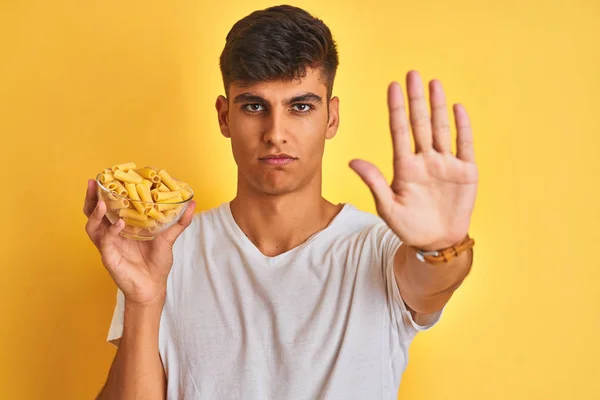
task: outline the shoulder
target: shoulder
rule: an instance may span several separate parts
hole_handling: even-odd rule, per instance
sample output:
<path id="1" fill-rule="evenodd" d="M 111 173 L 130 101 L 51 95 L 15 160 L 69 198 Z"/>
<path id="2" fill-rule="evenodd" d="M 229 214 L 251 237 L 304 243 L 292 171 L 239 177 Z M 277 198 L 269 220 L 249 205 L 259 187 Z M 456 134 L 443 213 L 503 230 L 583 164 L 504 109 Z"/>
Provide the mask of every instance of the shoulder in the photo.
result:
<path id="1" fill-rule="evenodd" d="M 344 236 L 348 236 L 357 234 L 364 239 L 365 244 L 369 244 L 377 248 L 385 248 L 389 247 L 396 248 L 402 243 L 394 232 L 390 229 L 382 218 L 377 215 L 361 210 L 351 204 L 347 203 L 336 222 L 337 230 Z"/>
<path id="2" fill-rule="evenodd" d="M 361 210 L 352 204 L 346 203 L 343 209 L 336 220 L 336 227 L 341 231 L 349 234 L 359 232 L 365 232 L 369 234 L 383 233 L 389 230 L 386 223 L 377 215 Z"/>
<path id="3" fill-rule="evenodd" d="M 200 211 L 194 214 L 193 222 L 198 223 L 209 223 L 213 222 L 218 219 L 222 218 L 226 210 L 226 207 L 229 207 L 229 203 L 223 203 L 218 206 Z"/>
<path id="4" fill-rule="evenodd" d="M 224 229 L 225 217 L 225 211 L 224 207 L 227 206 L 227 202 L 216 207 L 200 211 L 195 213 L 190 224 L 175 241 L 174 247 L 174 251 L 181 249 L 189 248 L 190 245 L 197 245 L 200 238 L 207 236 L 202 234 L 210 231 L 212 237 L 218 233 L 220 229 Z"/>
<path id="5" fill-rule="evenodd" d="M 380 217 L 374 214 L 361 210 L 351 203 L 346 203 L 336 219 L 339 224 L 340 225 L 347 229 L 356 230 L 361 230 L 375 226 L 383 221 Z"/>

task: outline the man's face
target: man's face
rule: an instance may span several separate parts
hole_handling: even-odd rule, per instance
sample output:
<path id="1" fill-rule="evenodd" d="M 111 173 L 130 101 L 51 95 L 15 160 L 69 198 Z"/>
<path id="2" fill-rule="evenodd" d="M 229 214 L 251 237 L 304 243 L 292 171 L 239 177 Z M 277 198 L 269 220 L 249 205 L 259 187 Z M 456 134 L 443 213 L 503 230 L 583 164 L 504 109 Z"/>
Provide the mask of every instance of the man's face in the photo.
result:
<path id="1" fill-rule="evenodd" d="M 238 177 L 248 188 L 265 194 L 278 195 L 296 191 L 320 177 L 325 140 L 334 137 L 339 123 L 338 110 L 338 99 L 334 98 L 327 102 L 327 88 L 318 70 L 309 69 L 305 78 L 300 81 L 290 81 L 261 82 L 248 86 L 239 86 L 234 83 L 229 86 L 229 98 L 219 97 L 216 104 L 222 134 L 231 139 L 232 149 L 235 161 L 238 166 Z"/>

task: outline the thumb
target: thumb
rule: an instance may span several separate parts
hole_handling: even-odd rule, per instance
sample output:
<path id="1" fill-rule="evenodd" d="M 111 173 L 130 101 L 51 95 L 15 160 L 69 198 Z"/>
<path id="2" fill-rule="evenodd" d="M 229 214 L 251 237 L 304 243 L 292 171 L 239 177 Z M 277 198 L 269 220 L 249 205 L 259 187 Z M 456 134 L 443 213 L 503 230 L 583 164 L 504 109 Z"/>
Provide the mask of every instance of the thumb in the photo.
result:
<path id="1" fill-rule="evenodd" d="M 360 177 L 367 186 L 368 186 L 372 193 L 376 203 L 377 209 L 381 212 L 386 209 L 389 202 L 392 198 L 392 191 L 385 178 L 379 169 L 371 163 L 363 160 L 352 160 L 349 165 Z"/>
<path id="2" fill-rule="evenodd" d="M 196 205 L 196 201 L 191 200 L 186 210 L 178 222 L 161 234 L 167 242 L 171 248 L 178 237 L 191 223 Z"/>

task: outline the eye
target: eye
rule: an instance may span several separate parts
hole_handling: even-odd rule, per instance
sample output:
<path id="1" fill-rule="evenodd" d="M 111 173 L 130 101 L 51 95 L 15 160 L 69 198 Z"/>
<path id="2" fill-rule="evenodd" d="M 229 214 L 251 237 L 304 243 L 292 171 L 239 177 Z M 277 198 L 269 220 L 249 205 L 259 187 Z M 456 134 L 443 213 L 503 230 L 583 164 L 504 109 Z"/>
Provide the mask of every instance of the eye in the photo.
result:
<path id="1" fill-rule="evenodd" d="M 300 103 L 293 105 L 294 110 L 299 112 L 300 113 L 305 114 L 310 112 L 314 108 L 309 104 L 303 103 Z"/>
<path id="2" fill-rule="evenodd" d="M 247 104 L 243 106 L 243 109 L 248 112 L 252 113 L 256 113 L 264 110 L 264 108 L 261 104 L 255 103 L 253 104 Z"/>

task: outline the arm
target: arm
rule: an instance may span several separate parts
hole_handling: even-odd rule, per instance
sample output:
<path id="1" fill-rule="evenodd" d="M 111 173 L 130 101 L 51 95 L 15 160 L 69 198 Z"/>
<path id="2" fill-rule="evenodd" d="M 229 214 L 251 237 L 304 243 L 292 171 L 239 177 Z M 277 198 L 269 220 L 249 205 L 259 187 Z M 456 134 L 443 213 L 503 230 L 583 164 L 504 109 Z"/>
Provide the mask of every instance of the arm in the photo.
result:
<path id="1" fill-rule="evenodd" d="M 442 309 L 447 303 L 456 289 L 460 286 L 469 272 L 473 262 L 473 250 L 471 249 L 462 253 L 456 258 L 445 264 L 432 265 L 420 261 L 416 256 L 416 252 L 412 247 L 404 245 L 399 247 L 394 258 L 394 269 L 397 285 L 404 300 L 414 318 L 417 314 L 430 314 Z"/>
<path id="2" fill-rule="evenodd" d="M 406 113 L 406 104 L 400 85 L 393 83 L 388 87 L 388 102 L 393 150 L 393 178 L 390 186 L 376 166 L 361 160 L 353 160 L 350 165 L 370 188 L 375 198 L 378 213 L 390 228 L 404 244 L 399 248 L 394 256 L 394 272 L 400 293 L 412 314 L 427 314 L 441 310 L 469 272 L 473 259 L 472 250 L 460 253 L 460 256 L 445 264 L 429 265 L 418 260 L 414 247 L 427 251 L 445 249 L 459 243 L 468 233 L 478 185 L 478 170 L 476 166 L 471 125 L 465 109 L 459 104 L 453 106 L 457 134 L 456 141 L 456 155 L 451 150 L 451 130 L 444 91 L 439 80 L 429 82 L 430 104 L 428 108 L 421 76 L 414 70 L 407 75 L 408 102 L 410 115 Z M 411 129 L 414 140 L 414 152 L 411 143 Z"/>
<path id="3" fill-rule="evenodd" d="M 166 288 L 169 274 L 173 265 L 173 248 L 176 240 L 192 222 L 196 202 L 191 201 L 184 213 L 176 223 L 153 240 L 136 242 L 119 234 L 125 226 L 123 218 L 113 225 L 106 217 L 107 204 L 98 198 L 98 187 L 94 180 L 89 180 L 83 210 L 88 219 L 85 228 L 90 239 L 99 251 L 104 265 L 124 297 L 124 307 L 119 309 L 119 318 L 123 318 L 122 335 L 107 381 L 97 399 L 164 399 L 167 385 L 159 353 L 158 340 L 160 320 L 166 296 Z"/>
<path id="4" fill-rule="evenodd" d="M 143 306 L 125 302 L 123 334 L 105 385 L 96 400 L 106 400 L 117 399 L 121 400 L 138 399 L 150 400 L 155 399 L 165 399 L 167 383 L 159 353 L 158 344 L 158 337 L 160 317 L 164 303 L 164 295 L 160 300 Z"/>

